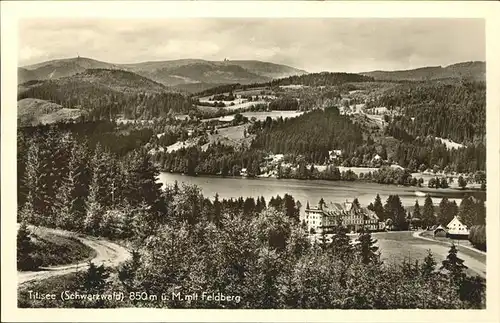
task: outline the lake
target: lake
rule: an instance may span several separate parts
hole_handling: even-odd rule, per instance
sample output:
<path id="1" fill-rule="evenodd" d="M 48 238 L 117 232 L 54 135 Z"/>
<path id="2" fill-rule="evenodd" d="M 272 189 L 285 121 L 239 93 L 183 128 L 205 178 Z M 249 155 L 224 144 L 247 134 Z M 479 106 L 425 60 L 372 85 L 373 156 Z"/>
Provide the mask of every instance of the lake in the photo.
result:
<path id="1" fill-rule="evenodd" d="M 383 185 L 374 183 L 313 180 L 301 180 L 285 179 L 263 178 L 253 179 L 237 177 L 223 177 L 200 176 L 196 177 L 162 172 L 159 177 L 159 182 L 172 184 L 176 181 L 180 183 L 194 184 L 200 187 L 204 195 L 212 199 L 217 192 L 221 198 L 255 197 L 264 196 L 267 202 L 272 197 L 278 195 L 282 196 L 286 193 L 293 196 L 295 200 L 299 200 L 304 207 L 308 201 L 311 206 L 317 204 L 321 198 L 328 202 L 343 202 L 357 197 L 361 205 L 366 206 L 373 201 L 379 193 L 384 204 L 389 195 L 398 194 L 404 206 L 413 206 L 416 199 L 422 207 L 425 199 L 422 193 L 429 193 L 433 200 L 434 204 L 438 204 L 444 196 L 459 203 L 465 194 L 472 191 L 462 191 L 447 189 L 435 189 L 408 187 L 392 185 Z M 473 194 L 481 194 L 485 199 L 485 192 L 477 192 Z"/>

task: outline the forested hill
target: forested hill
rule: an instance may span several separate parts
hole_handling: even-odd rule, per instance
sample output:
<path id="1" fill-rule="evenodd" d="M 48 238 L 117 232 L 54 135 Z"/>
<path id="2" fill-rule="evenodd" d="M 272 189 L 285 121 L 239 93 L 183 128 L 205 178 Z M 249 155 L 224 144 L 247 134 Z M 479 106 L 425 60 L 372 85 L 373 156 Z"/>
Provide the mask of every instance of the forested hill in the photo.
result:
<path id="1" fill-rule="evenodd" d="M 75 58 L 60 59 L 48 61 L 37 64 L 22 67 L 18 68 L 18 84 L 33 80 L 42 80 L 55 79 L 74 75 L 83 72 L 88 69 L 118 69 L 119 67 L 114 64 L 103 62 L 88 58 L 80 57 Z"/>
<path id="2" fill-rule="evenodd" d="M 299 85 L 315 87 L 316 86 L 336 86 L 348 83 L 359 82 L 372 82 L 373 78 L 358 74 L 346 73 L 338 73 L 323 72 L 319 73 L 315 73 L 291 76 L 289 77 L 273 80 L 269 82 L 246 84 L 234 83 L 215 86 L 211 88 L 200 91 L 195 95 L 202 96 L 217 94 L 238 90 L 243 90 L 251 88 L 272 87 L 294 85 Z"/>
<path id="3" fill-rule="evenodd" d="M 166 116 L 170 112 L 188 112 L 192 106 L 188 98 L 179 93 L 174 93 L 168 88 L 163 85 L 136 74 L 122 70 L 90 69 L 82 73 L 57 79 L 44 81 L 31 81 L 18 86 L 18 100 L 29 98 L 43 99 L 59 104 L 65 108 L 76 108 L 88 111 L 91 118 L 113 118 L 120 114 L 127 118 L 146 118 Z"/>
<path id="4" fill-rule="evenodd" d="M 168 86 L 203 83 L 219 84 L 224 83 L 245 83 L 266 82 L 274 78 L 285 77 L 292 75 L 300 75 L 308 72 L 288 66 L 253 60 L 239 60 L 209 61 L 198 59 L 186 59 L 162 61 L 155 61 L 126 64 L 114 64 L 83 57 L 54 60 L 18 68 L 18 84 L 33 80 L 45 80 L 71 76 L 83 72 L 87 69 L 94 69 L 98 68 L 126 70 L 143 76 Z"/>
<path id="5" fill-rule="evenodd" d="M 452 78 L 457 79 L 464 78 L 474 80 L 485 80 L 486 72 L 486 63 L 479 61 L 474 61 L 470 62 L 464 62 L 451 65 L 444 67 L 438 66 L 424 67 L 410 70 L 390 71 L 378 71 L 360 73 L 367 76 L 373 77 L 377 80 L 405 80 L 420 81 Z"/>
<path id="6" fill-rule="evenodd" d="M 250 131 L 258 133 L 252 144 L 253 148 L 266 150 L 275 153 L 294 154 L 296 155 L 301 154 L 306 155 L 308 159 L 316 162 L 323 161 L 328 158 L 329 150 L 338 149 L 342 150 L 348 154 L 353 151 L 364 142 L 361 127 L 352 123 L 348 116 L 342 116 L 336 107 L 321 110 L 316 110 L 293 119 L 286 119 L 282 122 L 272 122 L 268 120 L 262 123 L 257 121 Z"/>
<path id="7" fill-rule="evenodd" d="M 370 106 L 384 106 L 390 109 L 398 107 L 404 117 L 398 119 L 396 126 L 414 136 L 426 136 L 430 135 L 450 139 L 459 143 L 484 143 L 486 136 L 486 84 L 482 82 L 464 82 L 456 83 L 428 82 L 417 84 L 404 84 L 387 91 L 374 102 L 369 103 Z"/>
<path id="8" fill-rule="evenodd" d="M 371 77 L 358 74 L 348 73 L 340 73 L 322 72 L 320 73 L 316 73 L 306 74 L 298 76 L 297 75 L 279 79 L 271 81 L 269 85 L 274 86 L 299 85 L 311 86 L 328 86 L 337 85 L 350 82 L 369 82 L 375 80 Z"/>

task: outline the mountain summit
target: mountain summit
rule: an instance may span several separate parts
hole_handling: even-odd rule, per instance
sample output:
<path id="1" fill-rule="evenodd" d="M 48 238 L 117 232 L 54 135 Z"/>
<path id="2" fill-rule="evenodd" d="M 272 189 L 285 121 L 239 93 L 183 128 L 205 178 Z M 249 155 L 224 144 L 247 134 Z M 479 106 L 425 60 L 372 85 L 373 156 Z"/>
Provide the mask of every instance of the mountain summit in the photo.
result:
<path id="1" fill-rule="evenodd" d="M 208 83 L 214 84 L 237 83 L 246 84 L 250 83 L 265 82 L 277 78 L 306 74 L 307 72 L 289 66 L 252 60 L 237 60 L 211 61 L 196 59 L 191 59 L 145 62 L 130 64 L 114 64 L 83 57 L 72 58 L 48 61 L 32 65 L 25 66 L 18 68 L 18 84 L 33 80 L 47 80 L 70 76 L 83 72 L 88 69 L 119 69 L 135 73 L 148 78 L 164 85 L 172 86 L 185 84 Z"/>

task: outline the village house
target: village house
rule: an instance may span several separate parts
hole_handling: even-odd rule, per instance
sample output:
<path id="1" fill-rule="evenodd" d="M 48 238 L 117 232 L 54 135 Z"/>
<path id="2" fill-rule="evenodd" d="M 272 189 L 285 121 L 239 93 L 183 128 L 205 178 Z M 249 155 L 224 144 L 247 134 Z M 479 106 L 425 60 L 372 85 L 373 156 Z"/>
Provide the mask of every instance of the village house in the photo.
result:
<path id="1" fill-rule="evenodd" d="M 340 150 L 333 150 L 329 151 L 329 159 L 332 160 L 336 159 L 342 155 L 342 151 Z"/>
<path id="2" fill-rule="evenodd" d="M 461 222 L 459 217 L 455 216 L 446 227 L 448 230 L 447 229 L 448 236 L 453 237 L 451 236 L 460 237 L 468 237 L 469 233 L 469 231 L 466 225 Z"/>
<path id="3" fill-rule="evenodd" d="M 342 203 L 332 203 L 324 204 L 318 207 L 308 208 L 305 211 L 305 216 L 304 220 L 308 231 L 312 233 L 320 233 L 324 227 L 334 227 L 340 223 L 344 226 L 351 232 L 356 232 L 364 228 L 370 231 L 377 231 L 382 230 L 385 228 L 384 224 L 373 211 L 349 201 Z"/>
<path id="4" fill-rule="evenodd" d="M 465 224 L 463 224 L 458 216 L 455 216 L 446 226 L 440 225 L 433 228 L 434 236 L 444 237 L 448 237 L 454 239 L 467 239 L 469 234 L 469 230 Z"/>

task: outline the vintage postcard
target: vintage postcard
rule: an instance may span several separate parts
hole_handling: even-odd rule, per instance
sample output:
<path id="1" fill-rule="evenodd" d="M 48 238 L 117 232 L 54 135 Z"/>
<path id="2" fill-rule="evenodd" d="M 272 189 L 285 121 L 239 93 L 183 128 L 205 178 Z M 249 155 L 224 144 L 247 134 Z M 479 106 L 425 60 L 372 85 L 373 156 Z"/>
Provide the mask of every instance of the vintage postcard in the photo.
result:
<path id="1" fill-rule="evenodd" d="M 75 2 L 19 3 L 7 2 L 2 6 L 2 321 L 107 320 L 226 321 L 493 321 L 498 320 L 498 258 L 498 94 L 489 90 L 498 86 L 498 47 L 494 48 L 495 13 L 500 6 L 484 3 L 380 3 L 378 8 L 369 3 L 277 2 L 215 2 L 165 3 Z"/>

